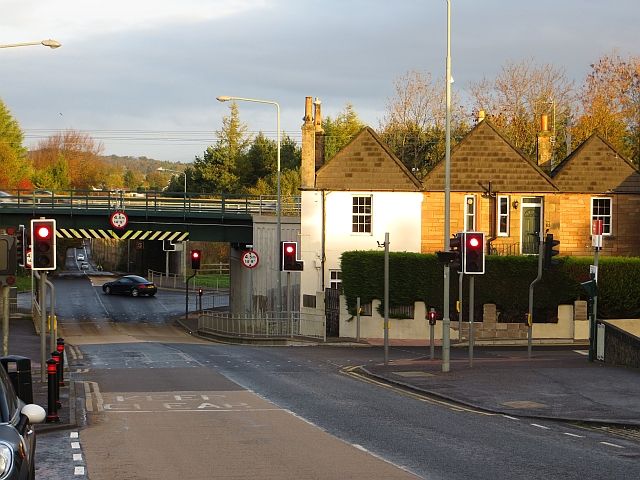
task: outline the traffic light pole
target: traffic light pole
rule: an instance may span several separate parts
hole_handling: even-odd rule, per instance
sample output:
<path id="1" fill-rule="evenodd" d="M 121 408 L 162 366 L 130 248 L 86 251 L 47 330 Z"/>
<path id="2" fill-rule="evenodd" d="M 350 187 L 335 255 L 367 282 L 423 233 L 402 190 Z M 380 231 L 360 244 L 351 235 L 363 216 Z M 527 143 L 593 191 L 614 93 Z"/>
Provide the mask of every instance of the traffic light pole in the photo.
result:
<path id="1" fill-rule="evenodd" d="M 534 279 L 530 285 L 529 290 L 529 308 L 527 317 L 528 331 L 527 335 L 528 339 L 527 347 L 528 353 L 528 358 L 531 358 L 532 352 L 532 333 L 533 311 L 534 288 L 535 284 L 541 280 L 542 276 L 543 269 L 544 251 L 544 243 L 541 236 L 540 238 L 539 243 L 538 268 L 538 273 L 536 279 Z"/>
<path id="2" fill-rule="evenodd" d="M 474 346 L 474 293 L 475 275 L 470 275 L 469 284 L 469 366 L 472 367 L 473 366 Z"/>
<path id="3" fill-rule="evenodd" d="M 596 287 L 595 294 L 592 298 L 592 318 L 589 326 L 590 332 L 588 359 L 592 362 L 596 359 L 597 354 L 596 350 L 597 334 L 597 305 L 598 291 L 597 289 L 598 279 L 599 247 L 594 247 L 594 266 L 595 272 L 593 280 L 596 282 Z"/>
<path id="4" fill-rule="evenodd" d="M 189 307 L 188 309 L 189 289 L 189 282 L 192 278 L 196 276 L 197 272 L 195 272 L 185 280 L 185 324 L 188 320 L 188 315 Z"/>

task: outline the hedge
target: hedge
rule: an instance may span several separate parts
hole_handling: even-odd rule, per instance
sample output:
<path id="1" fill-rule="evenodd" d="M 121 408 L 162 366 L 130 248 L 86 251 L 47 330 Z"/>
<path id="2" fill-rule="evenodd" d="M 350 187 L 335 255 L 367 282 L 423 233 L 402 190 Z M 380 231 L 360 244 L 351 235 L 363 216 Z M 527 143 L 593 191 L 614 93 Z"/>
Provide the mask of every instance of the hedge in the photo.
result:
<path id="1" fill-rule="evenodd" d="M 486 256 L 485 274 L 476 276 L 474 292 L 475 318 L 482 319 L 482 304 L 495 303 L 500 314 L 499 322 L 524 322 L 529 308 L 529 285 L 537 277 L 538 256 Z M 389 307 L 413 305 L 414 301 L 421 301 L 441 313 L 444 301 L 443 288 L 443 267 L 438 261 L 436 255 L 404 252 L 389 252 Z M 640 258 L 620 257 L 601 257 L 599 261 L 598 318 L 640 318 Z M 556 321 L 558 304 L 571 304 L 576 300 L 587 300 L 587 295 L 580 283 L 590 280 L 589 265 L 593 263 L 593 257 L 559 257 L 559 264 L 544 272 L 542 280 L 534 286 L 534 322 Z M 342 285 L 349 310 L 354 315 L 357 296 L 364 305 L 374 299 L 384 300 L 384 251 L 345 251 L 341 257 Z M 455 306 L 458 295 L 458 273 L 452 269 L 450 281 L 450 318 L 457 321 Z M 463 305 L 468 304 L 468 281 L 465 277 Z"/>

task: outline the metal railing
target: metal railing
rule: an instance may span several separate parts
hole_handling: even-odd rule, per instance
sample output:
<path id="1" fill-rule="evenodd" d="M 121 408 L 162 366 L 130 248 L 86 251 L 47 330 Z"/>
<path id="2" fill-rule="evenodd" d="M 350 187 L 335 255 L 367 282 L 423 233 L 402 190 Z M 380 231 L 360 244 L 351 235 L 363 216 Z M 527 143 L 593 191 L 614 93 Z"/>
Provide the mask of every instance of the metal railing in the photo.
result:
<path id="1" fill-rule="evenodd" d="M 155 283 L 160 288 L 178 289 L 185 290 L 185 276 L 180 274 L 175 274 L 171 273 L 167 276 L 166 273 L 156 271 L 149 269 L 147 272 L 147 279 Z M 224 292 L 229 290 L 227 288 L 207 286 L 200 282 L 198 276 L 196 276 L 189 281 L 189 290 L 195 290 L 202 288 L 208 291 L 219 291 Z"/>
<path id="2" fill-rule="evenodd" d="M 232 315 L 228 313 L 210 312 L 203 312 L 198 318 L 198 332 L 204 334 L 221 335 L 240 338 L 269 339 L 302 338 L 325 339 L 325 317 L 321 315 L 316 315 L 297 312 L 271 312 L 265 313 L 260 316 L 244 315 Z"/>
<path id="3" fill-rule="evenodd" d="M 109 211 L 120 210 L 145 212 L 206 213 L 269 215 L 277 215 L 277 195 L 237 195 L 213 193 L 208 194 L 147 191 L 141 192 L 72 190 L 68 191 L 40 193 L 23 190 L 11 190 L 0 197 L 0 208 L 27 209 L 36 212 L 42 210 L 58 210 L 62 211 L 77 210 L 87 211 L 98 210 L 105 210 Z M 300 196 L 281 196 L 281 215 L 292 216 L 300 215 Z"/>

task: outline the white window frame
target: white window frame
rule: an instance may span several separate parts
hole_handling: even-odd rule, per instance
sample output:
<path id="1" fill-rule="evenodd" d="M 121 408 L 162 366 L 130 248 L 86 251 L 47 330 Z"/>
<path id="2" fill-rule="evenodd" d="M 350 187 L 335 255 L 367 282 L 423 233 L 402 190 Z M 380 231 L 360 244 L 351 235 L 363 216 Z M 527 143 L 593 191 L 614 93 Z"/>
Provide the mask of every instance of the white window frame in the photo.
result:
<path id="1" fill-rule="evenodd" d="M 351 233 L 358 235 L 372 235 L 372 205 L 373 207 L 372 195 L 352 195 L 351 214 Z M 360 211 L 356 212 L 355 209 L 361 209 L 367 205 L 356 204 L 356 199 L 368 199 L 369 212 L 368 213 Z M 360 221 L 367 218 L 368 218 L 368 230 L 366 229 L 367 225 L 366 221 Z M 361 225 L 365 227 L 364 231 L 359 229 Z"/>
<path id="2" fill-rule="evenodd" d="M 612 197 L 591 197 L 590 203 L 591 215 L 591 225 L 593 225 L 593 221 L 597 219 L 603 220 L 603 235 L 608 236 L 612 236 L 612 218 L 613 214 L 612 212 L 613 204 Z M 604 201 L 608 201 L 608 208 L 609 212 L 607 215 L 599 214 L 594 213 L 594 204 L 596 200 Z"/>
<path id="3" fill-rule="evenodd" d="M 342 274 L 341 270 L 337 269 L 330 269 L 329 272 L 329 287 L 332 288 L 336 288 L 340 289 L 341 292 L 342 290 L 342 278 L 341 274 Z"/>
<path id="4" fill-rule="evenodd" d="M 464 200 L 464 232 L 471 231 L 471 232 L 476 231 L 476 208 L 477 204 L 475 195 L 465 195 Z"/>
<path id="5" fill-rule="evenodd" d="M 499 237 L 506 237 L 510 236 L 510 197 L 505 195 L 497 195 L 497 221 L 496 230 Z M 502 224 L 501 220 L 504 218 L 505 219 L 504 226 L 504 230 L 501 228 Z M 506 211 L 502 210 L 504 205 Z"/>

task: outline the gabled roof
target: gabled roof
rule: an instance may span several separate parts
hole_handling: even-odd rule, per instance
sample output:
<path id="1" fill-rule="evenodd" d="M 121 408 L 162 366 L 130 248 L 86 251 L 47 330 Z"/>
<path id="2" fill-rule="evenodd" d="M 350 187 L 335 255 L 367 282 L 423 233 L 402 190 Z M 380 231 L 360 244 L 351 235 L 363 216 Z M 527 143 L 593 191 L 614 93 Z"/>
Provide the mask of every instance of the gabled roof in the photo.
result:
<path id="1" fill-rule="evenodd" d="M 530 160 L 504 137 L 499 132 L 486 118 L 473 128 L 451 152 L 451 191 L 475 192 L 484 191 L 491 181 L 491 191 L 496 192 L 556 192 L 558 189 L 551 178 L 535 163 Z M 445 186 L 445 163 L 443 159 L 427 175 L 422 181 L 426 191 L 442 191 Z"/>
<path id="2" fill-rule="evenodd" d="M 551 174 L 555 182 L 562 191 L 582 193 L 640 193 L 640 173 L 630 162 L 623 157 L 607 142 L 598 135 L 593 134 L 555 168 Z"/>
<path id="3" fill-rule="evenodd" d="M 316 172 L 315 188 L 319 190 L 349 191 L 353 190 L 366 191 L 422 191 L 422 184 L 387 147 L 370 127 L 365 127 L 341 150 Z"/>

